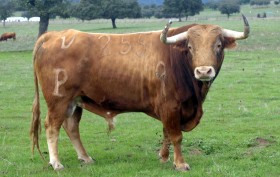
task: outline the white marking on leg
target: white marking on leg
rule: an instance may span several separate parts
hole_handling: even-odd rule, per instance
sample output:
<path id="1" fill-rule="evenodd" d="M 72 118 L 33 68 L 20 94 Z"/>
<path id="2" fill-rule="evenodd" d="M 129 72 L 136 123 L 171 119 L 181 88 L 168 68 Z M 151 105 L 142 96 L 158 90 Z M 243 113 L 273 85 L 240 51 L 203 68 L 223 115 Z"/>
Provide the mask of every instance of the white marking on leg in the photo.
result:
<path id="1" fill-rule="evenodd" d="M 62 49 L 66 49 L 70 47 L 72 43 L 73 43 L 76 36 L 73 36 L 70 42 L 66 45 L 65 42 L 65 38 L 66 38 L 65 36 L 61 37 L 62 41 L 61 49 L 62 47 Z"/>
<path id="2" fill-rule="evenodd" d="M 60 162 L 58 156 L 58 132 L 57 132 L 53 130 L 49 130 L 53 128 L 52 127 L 48 127 L 47 131 L 46 129 L 47 137 L 47 141 L 49 153 L 50 160 L 49 164 L 50 163 L 54 169 L 55 170 L 59 170 L 64 168 L 62 164 Z"/>
<path id="3" fill-rule="evenodd" d="M 65 69 L 59 68 L 55 69 L 54 68 L 55 78 L 55 87 L 53 93 L 55 96 L 62 97 L 63 95 L 59 93 L 59 87 L 67 81 L 68 77 Z M 62 80 L 59 80 L 59 76 L 60 72 L 63 76 Z"/>

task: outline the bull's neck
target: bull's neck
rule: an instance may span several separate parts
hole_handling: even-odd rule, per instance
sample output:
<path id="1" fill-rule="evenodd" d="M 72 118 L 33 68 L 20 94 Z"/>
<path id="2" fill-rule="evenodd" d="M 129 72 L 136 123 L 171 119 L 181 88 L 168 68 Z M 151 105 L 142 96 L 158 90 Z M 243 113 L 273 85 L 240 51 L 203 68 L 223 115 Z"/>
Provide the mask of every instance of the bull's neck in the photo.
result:
<path id="1" fill-rule="evenodd" d="M 191 56 L 184 52 L 178 52 L 178 50 L 171 48 L 171 58 L 170 63 L 174 77 L 173 77 L 175 81 L 177 91 L 180 96 L 181 101 L 185 101 L 195 96 L 199 105 L 201 102 L 202 104 L 205 99 L 211 85 L 214 80 L 204 82 L 200 81 L 197 80 L 194 76 L 192 68 L 192 64 L 190 63 L 191 59 Z"/>
<path id="2" fill-rule="evenodd" d="M 198 85 L 200 89 L 198 90 L 200 90 L 200 94 L 202 102 L 204 102 L 205 99 L 211 86 L 212 82 L 213 81 L 204 81 L 206 82 L 197 81 Z"/>

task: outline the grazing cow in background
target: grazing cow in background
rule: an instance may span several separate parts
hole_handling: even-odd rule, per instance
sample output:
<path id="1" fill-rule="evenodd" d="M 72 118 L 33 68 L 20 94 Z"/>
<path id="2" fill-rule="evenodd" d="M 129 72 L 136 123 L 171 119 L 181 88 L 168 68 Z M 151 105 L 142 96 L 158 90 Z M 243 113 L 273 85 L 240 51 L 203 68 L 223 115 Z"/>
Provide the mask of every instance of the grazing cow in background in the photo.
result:
<path id="1" fill-rule="evenodd" d="M 55 170 L 64 169 L 58 157 L 58 139 L 61 126 L 65 129 L 77 153 L 79 159 L 87 164 L 93 161 L 84 148 L 80 139 L 79 124 L 83 109 L 87 110 L 103 117 L 108 121 L 110 130 L 114 127 L 113 120 L 116 115 L 126 112 L 142 112 L 162 122 L 164 138 L 159 154 L 162 163 L 169 160 L 169 145 L 174 145 L 174 165 L 176 169 L 184 171 L 191 169 L 183 158 L 181 149 L 182 131 L 190 131 L 197 126 L 203 113 L 202 104 L 211 85 L 219 73 L 224 57 L 224 49 L 236 47 L 235 41 L 247 38 L 249 34 L 249 25 L 244 15 L 244 31 L 240 32 L 224 29 L 215 25 L 202 25 L 194 24 L 172 29 L 169 29 L 171 23 L 167 24 L 163 32 L 159 31 L 124 34 L 87 33 L 74 30 L 68 30 L 43 34 L 38 40 L 34 49 L 34 66 L 35 96 L 33 104 L 33 116 L 30 133 L 33 145 L 33 153 L 35 146 L 40 153 L 39 142 L 40 123 L 39 88 L 40 84 L 48 109 L 45 125 L 50 161 L 49 162 Z"/>
<path id="2" fill-rule="evenodd" d="M 7 39 L 11 39 L 15 40 L 16 38 L 16 33 L 14 32 L 6 32 L 8 33 L 3 33 L 0 38 L 0 41 L 5 41 L 3 40 L 7 41 Z"/>

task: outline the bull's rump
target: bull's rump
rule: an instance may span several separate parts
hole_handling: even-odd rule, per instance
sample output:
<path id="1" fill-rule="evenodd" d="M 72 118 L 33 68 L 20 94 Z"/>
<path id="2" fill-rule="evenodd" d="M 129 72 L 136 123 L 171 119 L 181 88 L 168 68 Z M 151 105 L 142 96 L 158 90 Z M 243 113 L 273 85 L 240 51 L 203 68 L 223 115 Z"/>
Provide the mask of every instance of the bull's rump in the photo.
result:
<path id="1" fill-rule="evenodd" d="M 50 32 L 40 37 L 34 50 L 35 60 L 34 68 L 38 76 L 43 93 L 47 102 L 58 101 L 65 98 L 70 99 L 80 96 L 86 96 L 101 106 L 110 107 L 110 109 L 138 111 L 144 110 L 152 104 L 151 100 L 159 94 L 161 85 L 160 81 L 156 75 L 156 70 L 159 63 L 163 63 L 164 50 L 159 53 L 158 50 L 163 46 L 159 41 L 159 37 L 160 33 L 140 33 L 119 35 L 99 34 L 85 33 L 74 30 L 69 30 L 60 32 Z"/>

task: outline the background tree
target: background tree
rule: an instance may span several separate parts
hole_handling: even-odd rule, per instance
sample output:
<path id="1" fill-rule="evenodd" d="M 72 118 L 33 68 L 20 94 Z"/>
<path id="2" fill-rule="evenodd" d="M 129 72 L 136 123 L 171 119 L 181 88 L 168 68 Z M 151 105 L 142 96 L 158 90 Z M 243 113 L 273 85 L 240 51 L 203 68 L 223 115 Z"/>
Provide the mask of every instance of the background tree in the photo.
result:
<path id="1" fill-rule="evenodd" d="M 116 25 L 115 20 L 118 18 L 126 18 L 124 17 L 133 18 L 140 18 L 141 16 L 141 9 L 137 1 L 138 0 L 102 0 L 101 3 L 101 12 L 102 10 L 101 16 L 106 19 L 111 19 L 113 28 L 116 28 Z"/>
<path id="2" fill-rule="evenodd" d="M 211 9 L 216 10 L 218 9 L 219 5 L 219 1 L 217 0 L 210 0 L 206 3 L 205 4 L 206 6 Z"/>
<path id="3" fill-rule="evenodd" d="M 145 5 L 141 7 L 141 13 L 142 17 L 146 18 L 150 18 L 154 16 L 155 16 L 156 10 L 157 10 L 157 6 L 154 4 L 150 5 Z"/>
<path id="4" fill-rule="evenodd" d="M 155 15 L 154 13 L 155 18 L 163 18 L 164 17 L 163 14 L 163 5 L 159 5 L 159 7 L 158 5 L 155 11 Z"/>
<path id="5" fill-rule="evenodd" d="M 222 14 L 226 14 L 229 19 L 229 17 L 230 15 L 234 13 L 239 13 L 240 11 L 240 5 L 238 1 L 239 0 L 222 0 L 220 3 L 219 8 L 218 8 L 221 13 Z"/>
<path id="6" fill-rule="evenodd" d="M 12 1 L 8 0 L 2 0 L 0 4 L 0 17 L 2 21 L 3 19 L 3 24 L 4 28 L 5 26 L 6 19 L 12 15 L 15 9 L 14 10 L 14 5 Z"/>
<path id="7" fill-rule="evenodd" d="M 270 0 L 250 0 L 250 5 L 255 5 L 262 6 L 269 5 L 270 4 Z"/>
<path id="8" fill-rule="evenodd" d="M 185 15 L 187 20 L 188 16 L 193 16 L 197 14 L 199 14 L 199 12 L 203 10 L 203 4 L 201 0 L 187 0 L 185 6 L 186 4 L 185 9 Z"/>
<path id="9" fill-rule="evenodd" d="M 179 18 L 179 22 L 180 21 L 183 16 L 189 17 L 187 16 L 192 15 L 198 14 L 202 9 L 203 11 L 203 5 L 201 0 L 164 0 L 163 5 L 163 16 L 168 18 L 173 17 Z"/>
<path id="10" fill-rule="evenodd" d="M 162 6 L 154 4 L 150 5 L 146 5 L 142 6 L 141 13 L 142 17 L 147 18 L 155 17 L 158 18 L 162 18 Z"/>
<path id="11" fill-rule="evenodd" d="M 163 5 L 163 16 L 167 18 L 175 17 L 180 19 L 179 20 L 179 21 L 183 21 L 181 19 L 183 15 L 184 11 L 184 0 L 164 0 Z"/>
<path id="12" fill-rule="evenodd" d="M 239 0 L 240 4 L 249 4 L 250 2 L 250 0 Z"/>
<path id="13" fill-rule="evenodd" d="M 68 12 L 66 10 L 67 8 L 65 7 L 69 7 L 69 2 L 66 0 L 17 0 L 28 9 L 28 11 L 33 13 L 36 12 L 40 18 L 39 26 L 39 30 L 38 37 L 40 36 L 47 31 L 49 23 L 49 18 L 50 20 L 51 16 L 62 15 L 60 16 L 66 17 Z"/>
<path id="14" fill-rule="evenodd" d="M 34 15 L 28 11 L 23 11 L 21 16 L 24 17 L 26 17 L 28 20 L 29 22 L 29 19 Z"/>
<path id="15" fill-rule="evenodd" d="M 78 6 L 74 7 L 79 11 L 77 15 L 75 16 L 83 20 L 88 20 L 92 19 L 99 18 L 111 19 L 113 28 L 117 28 L 116 23 L 116 19 L 121 18 L 137 18 L 141 17 L 141 9 L 137 1 L 138 0 L 101 0 L 103 1 L 97 0 L 81 0 Z"/>
<path id="16" fill-rule="evenodd" d="M 83 20 L 81 21 L 88 20 L 89 20 L 101 17 L 100 14 L 100 9 L 93 5 L 92 1 L 88 0 L 81 0 L 80 3 L 73 5 L 72 11 L 71 12 L 71 16 Z"/>

